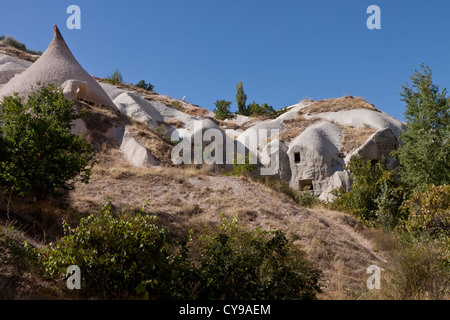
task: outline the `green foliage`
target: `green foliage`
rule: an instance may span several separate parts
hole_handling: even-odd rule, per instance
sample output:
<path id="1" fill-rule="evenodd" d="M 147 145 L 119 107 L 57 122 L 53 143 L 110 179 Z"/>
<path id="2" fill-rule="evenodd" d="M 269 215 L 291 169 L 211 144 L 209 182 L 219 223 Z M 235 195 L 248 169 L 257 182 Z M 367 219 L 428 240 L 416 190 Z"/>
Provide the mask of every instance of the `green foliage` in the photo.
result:
<path id="1" fill-rule="evenodd" d="M 310 207 L 317 203 L 318 201 L 313 191 L 311 190 L 304 190 L 302 191 L 298 191 L 296 194 L 295 200 L 300 206 L 305 207 Z"/>
<path id="2" fill-rule="evenodd" d="M 19 41 L 14 38 L 15 37 L 9 36 L 7 37 L 3 35 L 1 37 L 0 35 L 0 40 L 9 45 L 15 47 L 15 48 L 28 53 L 36 55 L 42 55 L 42 51 L 40 51 L 30 50 L 26 48 L 26 45 Z"/>
<path id="3" fill-rule="evenodd" d="M 155 224 L 155 217 L 146 215 L 142 211 L 116 216 L 111 209 L 111 205 L 108 200 L 97 214 L 82 219 L 78 227 L 72 228 L 64 224 L 65 235 L 57 244 L 51 244 L 35 252 L 39 261 L 49 275 L 64 278 L 66 268 L 71 265 L 77 265 L 82 269 L 82 282 L 86 291 L 94 296 L 107 297 L 119 296 L 141 290 L 143 285 L 148 291 L 150 287 L 150 298 L 162 298 L 168 292 L 167 286 L 170 282 L 170 244 L 163 229 L 158 228 Z"/>
<path id="4" fill-rule="evenodd" d="M 288 241 L 282 232 L 272 232 L 262 231 L 258 228 L 254 231 L 249 231 L 239 226 L 237 216 L 230 220 L 222 216 L 220 232 L 211 234 L 204 234 L 196 241 L 191 239 L 186 245 L 189 254 L 184 261 L 183 273 L 185 277 L 178 277 L 183 279 L 194 277 L 198 282 L 195 292 L 192 292 L 192 285 L 187 286 L 187 290 L 198 299 L 228 299 L 232 300 L 241 299 L 247 300 L 254 299 L 315 299 L 320 289 L 318 281 L 322 273 L 313 267 L 309 261 L 305 258 L 305 254 Z M 178 288 L 185 288 L 186 284 L 183 280 Z"/>
<path id="5" fill-rule="evenodd" d="M 437 185 L 450 184 L 450 141 L 449 137 L 450 121 L 450 99 L 447 95 L 446 88 L 439 92 L 439 87 L 432 82 L 432 74 L 430 68 L 422 64 L 421 71 L 416 70 L 411 79 L 412 83 L 402 86 L 402 99 L 406 104 L 405 117 L 407 121 L 408 130 L 401 134 L 400 139 L 403 143 L 394 154 L 399 160 L 401 164 L 401 178 L 404 184 L 414 190 L 425 184 L 433 184 Z"/>
<path id="6" fill-rule="evenodd" d="M 423 232 L 435 237 L 441 235 L 450 237 L 450 185 L 445 185 L 439 186 L 429 185 L 425 192 L 419 191 L 414 192 L 403 204 L 402 208 L 408 215 L 408 219 L 404 222 L 404 226 L 408 232 L 415 234 L 419 234 Z"/>
<path id="7" fill-rule="evenodd" d="M 154 90 L 154 86 L 149 82 L 148 84 L 143 80 L 142 80 L 138 82 L 135 86 L 143 89 L 148 91 L 152 91 Z"/>
<path id="8" fill-rule="evenodd" d="M 72 228 L 64 223 L 65 236 L 56 243 L 48 245 L 40 250 L 27 245 L 28 252 L 49 275 L 64 279 L 66 268 L 71 265 L 78 265 L 82 271 L 82 289 L 86 296 L 106 298 L 136 297 L 148 299 L 314 299 L 320 291 L 318 282 L 322 272 L 312 266 L 303 252 L 287 240 L 283 233 L 257 230 L 249 231 L 239 226 L 236 217 L 229 221 L 223 216 L 220 231 L 211 233 L 205 232 L 196 236 L 191 232 L 182 244 L 175 242 L 167 236 L 165 230 L 156 226 L 156 217 L 144 214 L 144 208 L 138 212 L 124 212 L 116 215 L 111 208 L 111 204 L 107 201 L 98 213 L 82 219 L 78 227 Z"/>
<path id="9" fill-rule="evenodd" d="M 371 161 L 365 160 L 359 157 L 353 157 L 346 169 L 350 172 L 350 177 L 352 181 L 351 191 L 344 191 L 338 188 L 334 193 L 337 197 L 333 204 L 334 207 L 354 214 L 366 222 L 377 220 L 377 214 L 382 224 L 387 215 L 392 215 L 392 219 L 397 222 L 400 217 L 400 214 L 398 209 L 403 198 L 403 190 L 392 171 L 388 171 L 385 167 L 383 159 L 373 165 Z M 392 192 L 385 191 L 385 188 L 392 189 Z M 394 210 L 386 214 L 386 210 Z M 379 210 L 379 203 L 383 204 Z M 392 205 L 392 200 L 397 205 Z"/>
<path id="10" fill-rule="evenodd" d="M 159 136 L 164 139 L 168 139 L 168 127 L 166 125 L 162 124 L 158 124 L 156 130 Z"/>
<path id="11" fill-rule="evenodd" d="M 185 111 L 180 101 L 174 100 L 176 101 L 174 101 L 170 104 L 176 109 L 183 112 Z"/>
<path id="12" fill-rule="evenodd" d="M 238 109 L 237 113 L 241 115 L 248 115 L 248 111 L 246 105 L 247 95 L 245 94 L 242 82 L 239 82 L 239 83 L 236 88 L 237 93 L 236 94 L 236 98 Z"/>
<path id="13" fill-rule="evenodd" d="M 244 157 L 244 156 L 240 154 L 236 154 L 235 158 L 234 159 L 233 169 L 230 171 L 225 173 L 225 175 L 230 176 L 242 176 L 240 175 L 248 176 L 253 174 L 257 169 L 257 165 L 251 163 L 250 158 L 251 154 L 249 152 L 245 157 L 245 161 L 241 161 Z M 252 158 L 257 156 L 255 156 L 253 154 Z"/>
<path id="14" fill-rule="evenodd" d="M 399 196 L 395 194 L 396 189 L 391 189 L 385 181 L 381 186 L 379 195 L 375 200 L 375 202 L 378 206 L 375 211 L 378 226 L 386 232 L 392 231 L 397 225 L 399 221 Z"/>
<path id="15" fill-rule="evenodd" d="M 82 116 L 74 110 L 74 102 L 64 98 L 63 94 L 61 89 L 52 84 L 42 86 L 28 97 L 26 101 L 17 95 L 6 97 L 0 105 L 1 110 L 0 117 L 1 126 L 0 131 L 0 182 L 7 191 L 13 190 L 21 196 L 28 192 L 32 192 L 37 202 L 41 201 L 49 194 L 55 195 L 58 188 L 69 190 L 73 189 L 75 177 L 79 176 L 83 182 L 88 182 L 90 175 L 90 166 L 93 162 L 93 151 L 91 146 L 84 137 L 72 134 L 72 122 Z"/>
<path id="16" fill-rule="evenodd" d="M 11 36 L 9 36 L 3 39 L 4 43 L 14 47 L 22 51 L 26 51 L 27 50 L 26 45 L 17 40 L 13 37 Z"/>
<path id="17" fill-rule="evenodd" d="M 123 83 L 123 77 L 121 72 L 117 69 L 112 73 L 110 74 L 104 79 L 111 84 L 115 85 Z"/>
<path id="18" fill-rule="evenodd" d="M 249 115 L 254 117 L 259 116 L 271 116 L 275 114 L 276 112 L 274 108 L 266 103 L 260 105 L 254 102 L 253 103 L 247 106 L 248 114 Z"/>
<path id="19" fill-rule="evenodd" d="M 230 111 L 230 107 L 232 102 L 223 100 L 217 100 L 215 103 L 215 108 L 213 111 L 215 114 L 215 118 L 218 120 L 232 119 L 236 116 Z"/>

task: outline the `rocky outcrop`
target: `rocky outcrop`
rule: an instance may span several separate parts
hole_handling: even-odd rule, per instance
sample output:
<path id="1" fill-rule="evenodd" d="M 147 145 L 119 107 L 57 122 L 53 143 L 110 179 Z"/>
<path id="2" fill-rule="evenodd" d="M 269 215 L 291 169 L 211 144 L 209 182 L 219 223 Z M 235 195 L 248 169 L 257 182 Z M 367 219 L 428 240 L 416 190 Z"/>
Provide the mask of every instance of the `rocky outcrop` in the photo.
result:
<path id="1" fill-rule="evenodd" d="M 79 85 L 84 83 L 82 92 L 76 93 L 77 97 L 101 105 L 110 106 L 114 106 L 112 101 L 99 85 L 81 66 L 77 61 L 68 47 L 57 27 L 53 26 L 54 37 L 48 48 L 41 57 L 26 70 L 16 75 L 0 89 L 0 97 L 10 95 L 17 93 L 22 96 L 27 96 L 37 87 L 37 83 L 54 83 L 59 86 L 70 80 L 77 82 L 71 84 L 72 88 L 74 84 Z"/>

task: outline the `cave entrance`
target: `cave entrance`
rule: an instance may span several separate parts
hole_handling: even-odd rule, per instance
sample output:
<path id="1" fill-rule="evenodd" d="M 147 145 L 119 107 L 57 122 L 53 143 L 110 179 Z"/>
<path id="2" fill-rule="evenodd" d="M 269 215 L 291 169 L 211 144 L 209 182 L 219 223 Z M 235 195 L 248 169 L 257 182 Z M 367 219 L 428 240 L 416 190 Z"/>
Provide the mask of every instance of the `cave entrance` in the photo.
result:
<path id="1" fill-rule="evenodd" d="M 313 186 L 313 182 L 312 179 L 305 179 L 303 180 L 299 180 L 299 190 L 301 191 L 305 191 L 309 190 L 310 191 L 314 190 Z"/>

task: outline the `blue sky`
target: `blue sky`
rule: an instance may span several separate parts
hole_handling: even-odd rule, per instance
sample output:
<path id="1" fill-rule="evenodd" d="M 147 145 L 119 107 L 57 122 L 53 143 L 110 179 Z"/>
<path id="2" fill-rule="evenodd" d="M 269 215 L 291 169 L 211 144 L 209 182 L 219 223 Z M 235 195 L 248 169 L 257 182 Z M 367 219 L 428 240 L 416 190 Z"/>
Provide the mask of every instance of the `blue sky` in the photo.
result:
<path id="1" fill-rule="evenodd" d="M 158 93 L 180 99 L 186 96 L 187 101 L 212 110 L 217 99 L 233 100 L 232 109 L 236 109 L 235 94 L 236 84 L 242 80 L 249 102 L 268 103 L 279 109 L 309 97 L 315 100 L 351 95 L 364 97 L 383 111 L 403 120 L 404 105 L 398 94 L 402 86 L 423 61 L 432 68 L 434 81 L 441 87 L 450 88 L 450 38 L 450 0 L 390 0 L 297 1 L 276 0 L 200 0 L 118 1 L 93 0 L 44 1 L 11 1 L 1 4 L 0 34 L 11 35 L 26 44 L 28 48 L 44 51 L 52 39 L 52 25 L 57 24 L 76 58 L 90 74 L 105 76 L 117 68 L 122 72 L 125 82 L 135 83 L 142 79 L 153 83 Z M 71 3 L 81 7 L 81 30 L 70 30 L 66 28 L 67 8 Z M 381 30 L 370 30 L 366 27 L 367 7 L 373 4 L 381 8 Z"/>

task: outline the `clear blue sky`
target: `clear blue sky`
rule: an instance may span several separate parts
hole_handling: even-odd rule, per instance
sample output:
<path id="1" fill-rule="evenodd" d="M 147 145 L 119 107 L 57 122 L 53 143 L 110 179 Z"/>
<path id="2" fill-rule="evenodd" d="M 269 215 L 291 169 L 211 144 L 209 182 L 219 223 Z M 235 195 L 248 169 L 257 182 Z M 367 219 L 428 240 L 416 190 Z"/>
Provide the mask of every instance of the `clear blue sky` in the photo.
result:
<path id="1" fill-rule="evenodd" d="M 11 35 L 26 44 L 28 48 L 44 51 L 52 39 L 52 25 L 57 24 L 78 61 L 90 74 L 105 76 L 116 68 L 122 71 L 125 82 L 137 83 L 141 78 L 154 84 L 156 92 L 180 99 L 185 95 L 187 101 L 212 110 L 217 99 L 233 100 L 232 109 L 236 110 L 235 93 L 236 84 L 242 80 L 249 102 L 268 103 L 278 108 L 294 104 L 304 98 L 322 99 L 351 95 L 364 97 L 383 111 L 403 120 L 404 104 L 398 99 L 401 86 L 423 61 L 432 68 L 435 83 L 442 87 L 450 88 L 450 1 L 446 0 L 370 0 L 317 1 L 257 0 L 200 0 L 116 1 L 94 0 L 44 1 L 4 1 L 1 6 L 0 34 Z M 67 8 L 71 3 L 81 7 L 81 30 L 70 30 L 66 28 Z M 370 30 L 366 27 L 367 7 L 373 3 L 381 8 L 381 30 Z"/>

